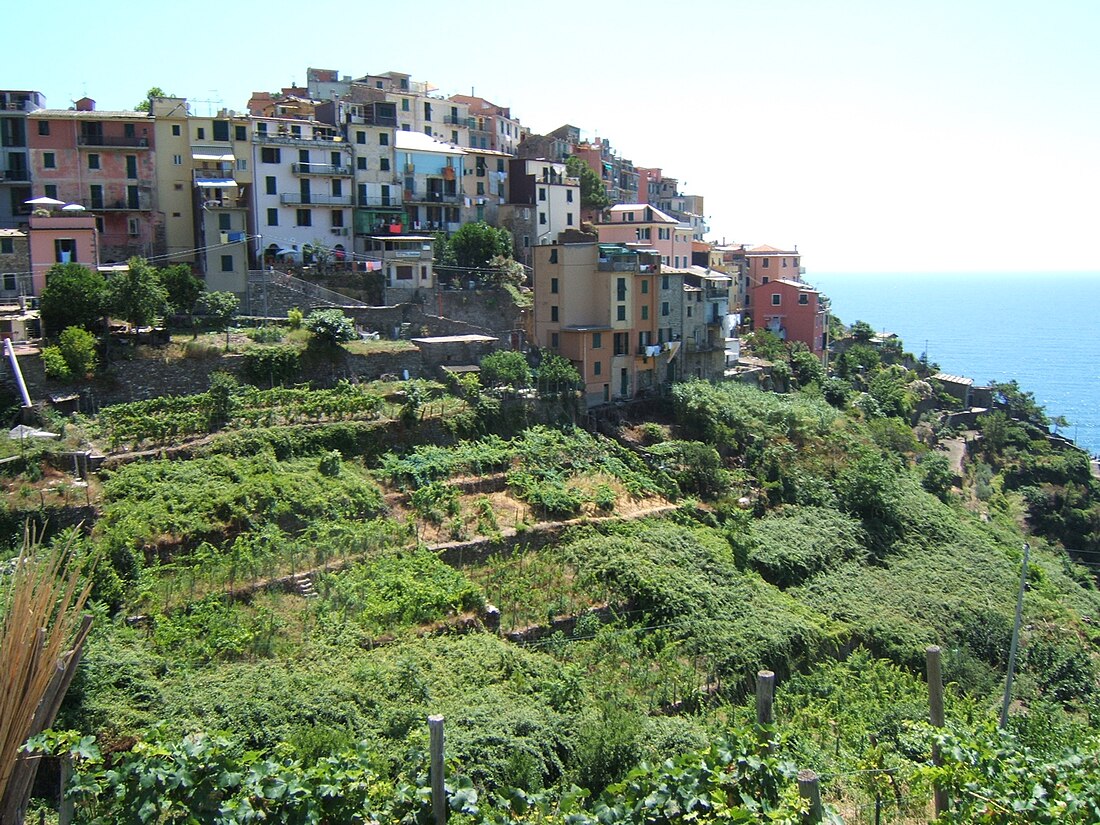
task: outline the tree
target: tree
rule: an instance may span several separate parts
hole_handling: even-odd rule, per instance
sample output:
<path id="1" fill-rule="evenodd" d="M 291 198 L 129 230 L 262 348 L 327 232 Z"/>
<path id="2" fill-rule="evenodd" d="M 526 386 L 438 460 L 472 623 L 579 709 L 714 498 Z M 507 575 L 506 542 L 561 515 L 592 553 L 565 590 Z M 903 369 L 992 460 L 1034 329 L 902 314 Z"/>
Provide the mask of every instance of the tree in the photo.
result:
<path id="1" fill-rule="evenodd" d="M 176 312 L 181 314 L 192 315 L 197 301 L 200 296 L 205 290 L 205 285 L 203 281 L 194 275 L 190 267 L 185 264 L 177 264 L 160 269 L 160 279 L 167 292 L 167 299 L 169 304 Z"/>
<path id="2" fill-rule="evenodd" d="M 569 176 L 579 178 L 580 182 L 581 206 L 587 209 L 603 209 L 611 203 L 600 177 L 584 160 L 577 156 L 571 156 L 566 159 L 566 169 Z"/>
<path id="3" fill-rule="evenodd" d="M 173 94 L 165 93 L 160 86 L 153 86 L 147 92 L 145 98 L 134 106 L 134 111 L 145 112 L 150 111 L 150 99 L 161 97 L 177 97 Z"/>
<path id="4" fill-rule="evenodd" d="M 232 318 L 236 313 L 239 307 L 239 299 L 231 292 L 214 291 L 202 294 L 198 304 L 204 309 L 205 313 L 214 319 L 218 327 L 224 329 L 226 334 L 226 350 L 229 350 L 229 325 Z"/>
<path id="5" fill-rule="evenodd" d="M 450 245 L 457 265 L 473 269 L 484 269 L 495 256 L 510 256 L 512 248 L 512 239 L 507 230 L 495 228 L 485 222 L 475 222 L 462 225 L 450 238 Z"/>
<path id="6" fill-rule="evenodd" d="M 40 297 L 41 318 L 46 335 L 51 336 L 70 326 L 78 326 L 90 330 L 97 326 L 104 312 L 106 302 L 107 284 L 102 276 L 78 263 L 54 264 L 46 273 L 46 285 Z"/>
<path id="7" fill-rule="evenodd" d="M 489 261 L 489 270 L 484 276 L 488 282 L 495 286 L 503 286 L 510 285 L 514 287 L 522 286 L 527 281 L 527 275 L 523 265 L 511 258 L 501 255 L 496 255 Z"/>
<path id="8" fill-rule="evenodd" d="M 852 338 L 861 343 L 866 343 L 870 341 L 874 335 L 874 328 L 868 323 L 857 319 L 851 326 L 850 330 Z"/>
<path id="9" fill-rule="evenodd" d="M 577 370 L 569 360 L 547 350 L 542 350 L 540 354 L 540 361 L 537 370 L 537 378 L 541 394 L 566 394 L 574 391 L 581 385 L 581 377 Z"/>
<path id="10" fill-rule="evenodd" d="M 810 351 L 803 342 L 795 342 L 791 345 L 790 360 L 793 374 L 800 387 L 815 382 L 820 383 L 825 375 L 821 360 Z"/>
<path id="11" fill-rule="evenodd" d="M 72 376 L 83 379 L 94 372 L 96 359 L 96 338 L 82 327 L 67 327 L 60 335 L 59 344 L 60 353 Z"/>
<path id="12" fill-rule="evenodd" d="M 924 489 L 946 502 L 954 481 L 954 476 L 949 458 L 941 453 L 929 453 L 922 457 L 919 465 L 922 472 L 921 484 Z"/>
<path id="13" fill-rule="evenodd" d="M 305 319 L 304 324 L 307 330 L 311 332 L 315 341 L 334 347 L 355 338 L 355 329 L 350 319 L 339 309 L 315 310 Z"/>
<path id="14" fill-rule="evenodd" d="M 506 386 L 517 389 L 529 386 L 531 382 L 531 370 L 523 353 L 515 351 L 498 350 L 483 357 L 480 362 L 481 376 L 482 383 L 488 387 L 499 387 Z"/>
<path id="15" fill-rule="evenodd" d="M 108 306 L 110 314 L 123 319 L 132 327 L 139 327 L 151 324 L 157 316 L 162 315 L 166 310 L 168 302 L 168 293 L 161 281 L 158 272 L 144 258 L 134 257 L 128 261 L 128 269 L 113 274 L 107 284 Z"/>

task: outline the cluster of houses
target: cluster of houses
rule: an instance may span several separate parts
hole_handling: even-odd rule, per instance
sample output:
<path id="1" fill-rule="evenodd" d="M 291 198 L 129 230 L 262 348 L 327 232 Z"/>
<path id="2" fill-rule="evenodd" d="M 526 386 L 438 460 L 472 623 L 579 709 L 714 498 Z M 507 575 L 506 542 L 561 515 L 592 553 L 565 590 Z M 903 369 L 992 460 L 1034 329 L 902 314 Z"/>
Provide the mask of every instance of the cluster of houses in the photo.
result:
<path id="1" fill-rule="evenodd" d="M 665 382 L 690 375 L 718 379 L 737 366 L 739 328 L 745 323 L 824 352 L 825 302 L 807 282 L 797 249 L 708 242 L 703 196 L 687 195 L 661 168 L 636 166 L 600 137 L 589 138 L 569 124 L 544 135 L 532 134 L 509 109 L 472 95 L 443 96 L 432 86 L 397 71 L 354 78 L 332 70 L 308 69 L 306 85 L 253 94 L 245 111 L 200 115 L 184 97 L 152 97 L 142 111 L 102 111 L 87 97 L 64 109 L 50 109 L 37 91 L 0 91 L 0 302 L 24 301 L 41 293 L 48 268 L 59 261 L 110 269 L 137 254 L 157 263 L 189 263 L 212 290 L 235 292 L 248 304 L 250 280 L 266 272 L 326 263 L 381 274 L 387 304 L 439 289 L 456 271 L 436 272 L 433 250 L 435 232 L 452 233 L 465 223 L 482 221 L 508 230 L 535 297 L 527 331 L 533 343 L 570 357 L 584 377 L 590 404 L 629 397 Z M 605 204 L 583 199 L 577 163 L 575 157 L 602 183 Z M 19 333 L 1 316 L 0 336 Z"/>

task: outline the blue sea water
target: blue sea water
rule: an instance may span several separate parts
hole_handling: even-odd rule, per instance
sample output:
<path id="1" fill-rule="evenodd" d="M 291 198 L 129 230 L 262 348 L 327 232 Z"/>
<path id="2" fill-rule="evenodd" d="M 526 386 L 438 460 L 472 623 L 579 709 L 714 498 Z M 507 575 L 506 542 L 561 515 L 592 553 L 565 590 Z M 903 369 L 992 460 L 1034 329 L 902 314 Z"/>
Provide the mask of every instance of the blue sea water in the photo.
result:
<path id="1" fill-rule="evenodd" d="M 832 312 L 846 324 L 862 319 L 879 331 L 895 332 L 903 339 L 906 350 L 918 356 L 924 352 L 947 373 L 973 378 L 976 384 L 1016 379 L 1024 390 L 1030 391 L 1051 417 L 1063 415 L 1071 424 L 1061 431 L 1092 454 L 1100 453 L 1100 273 L 946 273 L 926 274 L 810 273 L 805 278 L 832 300 Z"/>

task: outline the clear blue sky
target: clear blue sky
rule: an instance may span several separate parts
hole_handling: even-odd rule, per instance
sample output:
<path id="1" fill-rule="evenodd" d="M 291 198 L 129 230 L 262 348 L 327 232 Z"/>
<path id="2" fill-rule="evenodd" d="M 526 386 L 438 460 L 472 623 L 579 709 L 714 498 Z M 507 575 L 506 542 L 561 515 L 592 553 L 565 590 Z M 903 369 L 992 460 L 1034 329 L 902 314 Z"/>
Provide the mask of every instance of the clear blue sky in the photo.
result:
<path id="1" fill-rule="evenodd" d="M 404 71 L 449 93 L 471 91 L 506 106 L 537 132 L 568 122 L 609 139 L 623 155 L 686 181 L 684 191 L 705 195 L 714 238 L 785 246 L 797 243 L 811 274 L 819 271 L 1100 270 L 1100 46 L 1100 1 L 922 0 L 913 3 L 890 0 L 705 0 L 701 2 L 598 2 L 581 6 L 490 2 L 321 4 L 244 0 L 207 6 L 63 0 L 53 4 L 20 3 L 6 9 L 3 87 L 41 90 L 54 108 L 87 94 L 102 108 L 131 108 L 153 84 L 177 94 L 242 110 L 251 92 L 303 82 L 308 65 L 354 75 L 391 70 Z"/>

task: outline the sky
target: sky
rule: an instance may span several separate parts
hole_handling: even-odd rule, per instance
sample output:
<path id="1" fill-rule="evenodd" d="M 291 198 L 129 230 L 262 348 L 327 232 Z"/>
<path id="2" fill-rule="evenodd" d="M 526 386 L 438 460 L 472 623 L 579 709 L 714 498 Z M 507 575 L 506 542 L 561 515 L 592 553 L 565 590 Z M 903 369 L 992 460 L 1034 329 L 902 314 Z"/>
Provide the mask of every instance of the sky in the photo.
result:
<path id="1" fill-rule="evenodd" d="M 5 38 L 1 88 L 41 90 L 51 108 L 66 108 L 86 94 L 102 109 L 132 108 L 152 85 L 192 100 L 194 112 L 223 107 L 244 111 L 251 93 L 305 82 L 306 67 L 336 69 L 346 76 L 402 70 L 448 94 L 471 92 L 507 107 L 537 133 L 569 123 L 608 140 L 620 155 L 681 180 L 681 192 L 704 195 L 713 240 L 798 248 L 809 273 L 959 271 L 1100 271 L 1100 47 L 1100 3 L 1095 0 L 695 0 L 683 3 L 614 0 L 577 6 L 485 1 L 331 4 L 236 0 L 191 13 L 189 5 L 170 2 L 138 6 L 116 0 L 59 0 L 53 4 L 20 3 L 5 11 L 5 31 L 34 35 Z"/>

